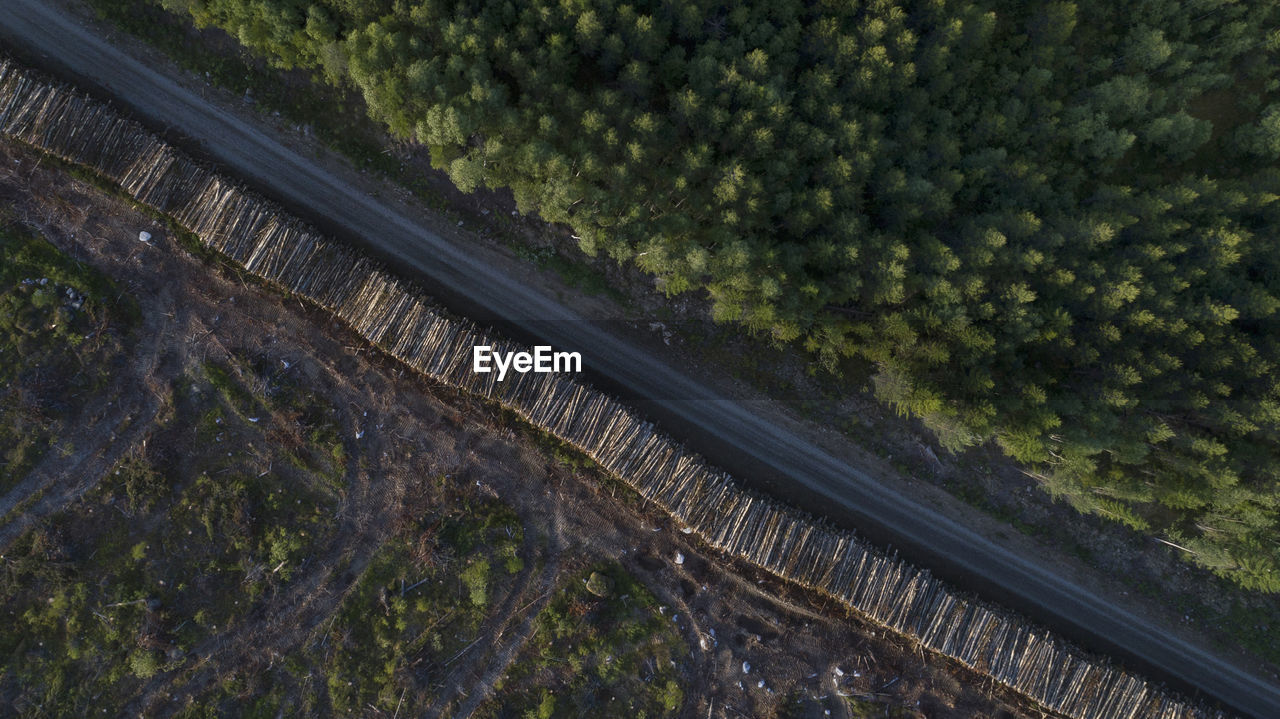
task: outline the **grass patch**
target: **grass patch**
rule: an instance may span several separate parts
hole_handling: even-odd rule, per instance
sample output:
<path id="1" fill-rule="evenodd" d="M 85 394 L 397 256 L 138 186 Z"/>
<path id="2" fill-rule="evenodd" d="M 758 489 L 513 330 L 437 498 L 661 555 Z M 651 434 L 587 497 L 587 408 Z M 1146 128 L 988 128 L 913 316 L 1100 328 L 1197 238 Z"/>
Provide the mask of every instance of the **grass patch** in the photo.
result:
<path id="1" fill-rule="evenodd" d="M 340 481 L 340 474 L 347 462 L 347 452 L 336 408 L 303 382 L 298 371 L 286 362 L 263 355 L 239 353 L 237 359 L 244 371 L 244 376 L 257 387 L 265 407 L 281 419 L 281 424 L 295 427 L 298 435 L 286 439 L 286 444 L 294 445 L 299 437 L 302 441 L 297 446 L 301 451 L 303 463 L 322 471 L 327 467 L 327 472 L 336 481 Z"/>
<path id="2" fill-rule="evenodd" d="M 0 636 L 0 697 L 18 716 L 84 716 L 105 708 L 117 715 L 147 679 L 184 667 L 193 648 L 239 624 L 256 607 L 276 596 L 332 537 L 339 494 L 328 464 L 304 472 L 284 461 L 285 449 L 271 439 L 276 427 L 266 416 L 256 423 L 248 421 L 233 404 L 265 408 L 270 401 L 236 364 L 226 364 L 215 370 L 187 376 L 173 383 L 173 411 L 152 433 L 145 447 L 130 452 L 82 499 L 18 540 L 6 553 L 0 576 L 0 603 L 8 614 Z M 296 451 L 307 456 L 329 454 L 330 449 L 309 446 L 304 438 Z"/>
<path id="3" fill-rule="evenodd" d="M 380 548 L 336 615 L 322 639 L 323 656 L 316 661 L 325 668 L 328 699 L 335 712 L 363 712 L 371 706 L 392 713 L 403 700 L 402 711 L 410 715 L 424 709 L 455 662 L 467 651 L 488 651 L 480 627 L 509 589 L 523 564 L 516 560 L 523 538 L 522 525 L 507 506 L 487 501 L 450 508 L 445 516 L 426 519 L 411 526 Z"/>
<path id="4" fill-rule="evenodd" d="M 270 475 L 202 475 L 183 487 L 139 455 L 122 462 L 85 500 L 20 540 L 6 555 L 5 573 L 0 578 L 0 600 L 9 611 L 8 626 L 0 635 L 0 691 L 20 715 L 56 714 L 85 716 L 101 707 L 122 709 L 143 681 L 183 665 L 189 650 L 241 620 L 256 602 L 286 584 L 314 540 L 323 538 L 332 525 L 330 503 L 313 493 Z"/>
<path id="5" fill-rule="evenodd" d="M 252 415 L 257 408 L 252 394 L 244 387 L 239 379 L 227 365 L 215 362 L 206 362 L 203 367 L 205 375 L 214 388 L 224 396 L 238 413 L 242 415 Z"/>
<path id="6" fill-rule="evenodd" d="M 0 207 L 0 492 L 8 490 L 23 478 L 48 451 L 64 428 L 73 423 L 83 402 L 106 386 L 115 367 L 125 359 L 119 353 L 125 339 L 139 322 L 139 307 L 102 274 L 66 255 L 40 236 L 14 221 L 11 208 Z"/>
<path id="7" fill-rule="evenodd" d="M 569 286 L 594 295 L 605 295 L 618 304 L 626 304 L 629 300 L 624 294 L 612 286 L 604 274 L 584 262 L 574 260 L 561 254 L 553 247 L 534 247 L 511 240 L 508 245 L 516 256 L 533 264 L 539 269 L 553 271 Z"/>
<path id="8" fill-rule="evenodd" d="M 626 716 L 638 719 L 671 716 L 679 709 L 685 696 L 679 681 L 678 664 L 688 652 L 675 624 L 660 612 L 655 597 L 618 564 L 601 565 L 569 580 L 537 618 L 535 632 L 504 679 L 499 694 L 479 709 L 476 716 L 487 719 L 537 717 Z"/>
<path id="9" fill-rule="evenodd" d="M 272 451 L 284 453 L 284 463 L 327 480 L 330 489 L 340 490 L 348 463 L 347 450 L 336 409 L 323 393 L 303 384 L 299 372 L 286 363 L 265 356 L 239 351 L 225 361 L 206 361 L 202 366 L 204 384 L 188 384 L 178 391 L 183 395 L 207 400 L 201 412 L 198 434 L 202 441 L 223 442 L 243 431 L 264 428 Z"/>
<path id="10" fill-rule="evenodd" d="M 852 719 L 904 719 L 921 715 L 917 712 L 902 706 L 875 702 L 855 696 L 845 696 L 835 695 L 826 697 L 821 700 L 797 693 L 787 696 L 779 707 L 776 719 L 820 719 L 838 714 L 831 711 L 841 704 Z"/>

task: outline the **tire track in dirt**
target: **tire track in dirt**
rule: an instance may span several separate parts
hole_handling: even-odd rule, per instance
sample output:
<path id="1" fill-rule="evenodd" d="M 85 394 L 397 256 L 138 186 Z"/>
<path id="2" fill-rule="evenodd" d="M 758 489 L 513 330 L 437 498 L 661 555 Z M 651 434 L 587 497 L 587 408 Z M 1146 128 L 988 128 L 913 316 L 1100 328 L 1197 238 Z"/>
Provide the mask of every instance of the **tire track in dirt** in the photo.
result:
<path id="1" fill-rule="evenodd" d="M 391 489 L 394 501 L 404 490 L 397 482 L 387 487 L 380 462 L 383 439 L 373 427 L 364 430 L 362 441 L 355 440 L 356 420 L 347 409 L 339 409 L 346 427 L 344 445 L 348 458 L 344 481 L 349 490 L 337 514 L 342 518 L 326 548 L 305 560 L 312 569 L 289 583 L 277 596 L 258 605 L 266 609 L 240 618 L 231 629 L 204 640 L 188 654 L 195 658 L 195 664 L 158 677 L 147 684 L 128 708 L 130 713 L 145 716 L 173 716 L 232 668 L 241 673 L 264 671 L 298 645 L 335 612 L 363 574 L 376 551 L 391 533 L 389 524 L 379 520 L 379 509 L 385 508 L 386 490 Z"/>
<path id="2" fill-rule="evenodd" d="M 50 452 L 23 481 L 0 500 L 0 516 L 4 517 L 0 532 L 0 550 L 5 549 L 45 517 L 57 512 L 92 489 L 122 457 L 149 434 L 168 389 L 155 381 L 155 373 L 162 355 L 182 347 L 181 337 L 190 325 L 191 317 L 189 308 L 178 308 L 169 289 L 162 286 L 151 293 L 141 324 L 130 339 L 137 342 L 126 371 L 116 375 L 111 391 L 99 397 L 86 411 L 88 417 L 97 419 L 78 423 L 76 431 L 62 439 L 76 449 L 63 454 L 55 443 Z M 42 223 L 35 225 L 44 236 L 70 242 L 54 227 Z M 33 499 L 34 503 L 16 516 L 11 516 L 16 508 Z M 26 208 L 28 222 L 33 218 L 30 208 Z"/>
<path id="3" fill-rule="evenodd" d="M 562 509 L 555 506 L 549 523 L 543 514 L 525 513 L 520 517 L 525 530 L 525 540 L 521 551 L 524 567 L 499 608 L 489 616 L 477 633 L 475 640 L 447 664 L 465 656 L 464 662 L 453 669 L 444 683 L 443 691 L 422 715 L 426 719 L 457 716 L 457 712 L 447 713 L 459 695 L 469 701 L 477 689 L 483 693 L 487 687 L 491 692 L 493 683 L 502 676 L 494 676 L 486 686 L 484 679 L 490 674 L 485 669 L 495 663 L 508 664 L 523 643 L 532 633 L 533 620 L 554 592 L 559 574 L 563 537 L 561 532 L 563 525 Z M 522 616 L 524 620 L 514 636 L 499 648 L 494 648 L 513 621 Z M 544 555 L 546 562 L 535 578 L 535 560 Z M 539 533 L 541 529 L 547 539 L 546 546 L 538 547 L 536 537 Z M 542 592 L 523 606 L 519 606 L 531 593 Z M 510 658 L 504 663 L 500 658 L 510 651 Z M 475 682 L 468 683 L 467 678 L 478 676 Z M 475 653 L 477 648 L 489 650 Z"/>
<path id="4" fill-rule="evenodd" d="M 827 669 L 821 685 L 826 693 L 826 698 L 837 697 L 836 701 L 828 702 L 828 710 L 833 719 L 852 719 L 847 702 L 838 699 L 846 696 L 837 685 L 835 678 L 836 664 L 832 663 Z"/>
<path id="5" fill-rule="evenodd" d="M 698 614 L 690 604 L 666 583 L 660 582 L 645 582 L 646 586 L 662 604 L 671 610 L 670 619 L 684 637 L 685 643 L 689 648 L 689 663 L 684 671 L 685 678 L 698 675 L 711 676 L 714 671 L 714 655 L 702 646 L 707 635 L 697 618 Z M 686 692 L 681 710 L 681 716 L 691 716 L 695 710 L 701 710 L 705 698 L 694 692 Z M 633 556 L 623 565 L 635 576 L 642 576 L 642 568 Z M 669 616 L 663 611 L 664 618 Z"/>
<path id="6" fill-rule="evenodd" d="M 538 589 L 541 593 L 513 615 L 523 617 L 514 635 L 491 652 L 488 664 L 465 694 L 465 699 L 450 716 L 454 719 L 465 719 L 471 716 L 481 704 L 496 693 L 495 684 L 504 676 L 520 652 L 535 633 L 537 620 L 542 611 L 551 600 L 559 586 L 561 560 L 566 547 L 563 507 L 557 502 L 553 507 L 549 545 L 550 556 L 547 567 L 541 574 Z M 428 717 L 437 716 L 429 712 Z"/>

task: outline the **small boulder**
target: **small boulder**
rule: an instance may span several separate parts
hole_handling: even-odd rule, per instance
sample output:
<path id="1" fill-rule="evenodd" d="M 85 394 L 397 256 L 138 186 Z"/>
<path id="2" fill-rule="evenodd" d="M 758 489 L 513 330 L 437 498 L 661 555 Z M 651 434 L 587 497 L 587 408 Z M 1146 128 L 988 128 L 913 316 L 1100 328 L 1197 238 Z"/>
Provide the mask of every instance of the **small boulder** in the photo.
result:
<path id="1" fill-rule="evenodd" d="M 144 231 L 140 231 L 138 235 L 138 240 L 145 243 L 151 241 L 152 237 L 151 233 Z"/>
<path id="2" fill-rule="evenodd" d="M 598 572 L 592 572 L 587 579 L 586 586 L 587 591 L 596 596 L 603 598 L 612 595 L 613 583 L 610 578 Z"/>

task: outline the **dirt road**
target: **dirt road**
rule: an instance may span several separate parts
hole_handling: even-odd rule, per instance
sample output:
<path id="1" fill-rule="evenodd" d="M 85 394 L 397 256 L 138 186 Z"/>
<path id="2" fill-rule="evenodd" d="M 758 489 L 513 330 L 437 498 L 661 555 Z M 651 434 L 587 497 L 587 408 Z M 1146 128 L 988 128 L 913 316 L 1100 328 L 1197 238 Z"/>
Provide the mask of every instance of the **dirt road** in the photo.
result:
<path id="1" fill-rule="evenodd" d="M 346 230 L 401 268 L 413 271 L 421 284 L 460 312 L 516 330 L 517 335 L 582 353 L 586 365 L 630 396 L 657 398 L 635 404 L 677 435 L 749 481 L 756 472 L 781 479 L 773 493 L 804 498 L 806 505 L 824 507 L 878 541 L 894 543 L 910 559 L 958 581 L 994 601 L 1010 605 L 1059 630 L 1089 648 L 1110 653 L 1148 675 L 1197 690 L 1237 710 L 1260 717 L 1275 716 L 1280 703 L 1280 687 L 1069 580 L 1032 557 L 1016 553 L 824 450 L 764 403 L 721 399 L 660 356 L 655 356 L 474 253 L 472 249 L 431 232 L 392 202 L 366 195 L 351 182 L 281 143 L 264 129 L 204 101 L 199 94 L 121 51 L 81 24 L 37 0 L 7 0 L 0 9 L 0 38 L 54 69 L 89 82 L 125 104 L 156 127 L 171 129 L 198 141 L 203 151 L 287 204 Z"/>

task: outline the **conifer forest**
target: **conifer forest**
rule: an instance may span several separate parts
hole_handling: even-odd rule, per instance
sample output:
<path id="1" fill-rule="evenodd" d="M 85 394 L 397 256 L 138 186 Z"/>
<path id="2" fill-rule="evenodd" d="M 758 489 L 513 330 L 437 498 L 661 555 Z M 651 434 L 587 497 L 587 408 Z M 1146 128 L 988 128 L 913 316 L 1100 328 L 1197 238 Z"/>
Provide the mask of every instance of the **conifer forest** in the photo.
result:
<path id="1" fill-rule="evenodd" d="M 708 296 L 715 320 L 739 324 L 764 340 L 801 346 L 837 389 L 854 381 L 841 369 L 852 363 L 873 367 L 875 394 L 902 413 L 920 418 L 951 450 L 994 442 L 1057 498 L 1177 544 L 1191 560 L 1249 589 L 1280 592 L 1280 243 L 1280 2 L 1125 0 L 1029 3 L 1000 0 L 774 0 L 770 2 L 561 0 L 161 0 L 166 8 L 223 29 L 278 68 L 306 68 L 333 85 L 359 91 L 373 117 L 399 139 L 423 146 L 461 189 L 509 188 L 521 209 L 572 228 L 584 252 L 640 267 L 668 293 Z"/>

